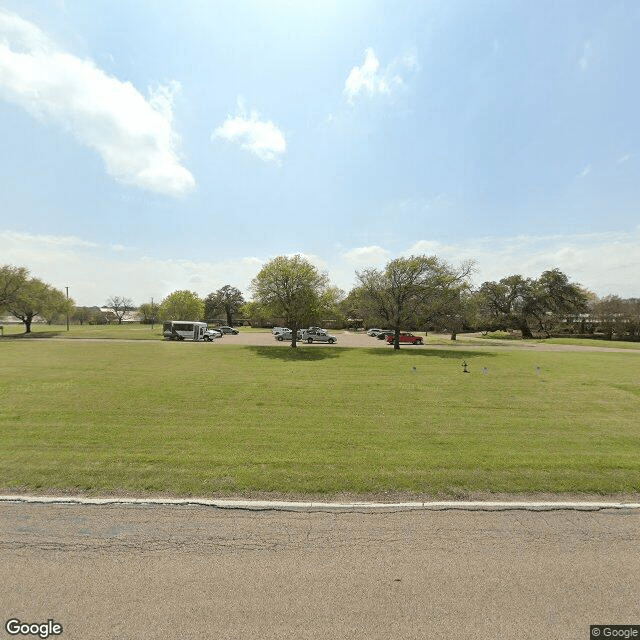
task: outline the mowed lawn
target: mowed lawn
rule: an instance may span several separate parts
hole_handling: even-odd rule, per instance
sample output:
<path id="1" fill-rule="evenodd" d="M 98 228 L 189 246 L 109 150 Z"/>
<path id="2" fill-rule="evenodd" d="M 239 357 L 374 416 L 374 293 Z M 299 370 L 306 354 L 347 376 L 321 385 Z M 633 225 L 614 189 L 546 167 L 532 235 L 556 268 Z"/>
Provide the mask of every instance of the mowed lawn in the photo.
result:
<path id="1" fill-rule="evenodd" d="M 403 347 L 402 351 L 329 347 L 255 347 L 201 343 L 35 340 L 0 340 L 0 485 L 4 490 L 161 493 L 183 496 L 244 495 L 266 491 L 292 495 L 313 494 L 408 492 L 437 497 L 460 497 L 476 492 L 640 493 L 640 359 L 637 353 L 536 352 L 532 349 Z M 463 359 L 471 372 L 463 373 Z"/>

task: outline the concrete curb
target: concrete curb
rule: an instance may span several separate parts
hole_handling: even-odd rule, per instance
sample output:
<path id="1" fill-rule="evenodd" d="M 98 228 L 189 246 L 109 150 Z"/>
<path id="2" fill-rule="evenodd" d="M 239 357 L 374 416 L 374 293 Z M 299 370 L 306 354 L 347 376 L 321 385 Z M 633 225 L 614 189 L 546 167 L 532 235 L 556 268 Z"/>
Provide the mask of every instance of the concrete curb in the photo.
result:
<path id="1" fill-rule="evenodd" d="M 608 502 L 538 501 L 448 501 L 392 503 L 358 502 L 341 503 L 337 502 L 274 501 L 252 500 L 144 498 L 103 498 L 0 495 L 0 503 L 59 504 L 96 505 L 183 506 L 203 506 L 222 509 L 261 511 L 366 511 L 380 512 L 389 511 L 441 511 L 452 510 L 475 511 L 510 511 L 514 510 L 537 511 L 555 511 L 562 510 L 585 511 L 618 510 L 640 510 L 640 503 Z"/>

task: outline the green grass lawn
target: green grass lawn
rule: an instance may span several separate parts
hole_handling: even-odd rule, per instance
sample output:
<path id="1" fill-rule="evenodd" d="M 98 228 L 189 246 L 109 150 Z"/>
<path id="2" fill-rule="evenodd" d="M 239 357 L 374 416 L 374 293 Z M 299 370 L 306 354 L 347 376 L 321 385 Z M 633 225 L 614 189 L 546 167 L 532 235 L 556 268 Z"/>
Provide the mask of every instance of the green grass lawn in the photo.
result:
<path id="1" fill-rule="evenodd" d="M 0 486 L 7 490 L 161 493 L 204 496 L 276 492 L 294 495 L 404 491 L 436 496 L 463 496 L 473 492 L 539 492 L 640 493 L 640 364 L 636 353 L 537 352 L 499 348 L 409 349 L 404 350 L 328 348 L 241 347 L 236 345 L 137 341 L 128 343 L 0 339 Z M 462 373 L 462 359 L 467 361 L 470 373 Z"/>
<path id="2" fill-rule="evenodd" d="M 601 348 L 630 349 L 640 350 L 640 342 L 636 342 L 617 340 L 583 339 L 575 338 L 552 338 L 548 339 L 535 341 L 541 343 L 571 345 Z"/>
<path id="3" fill-rule="evenodd" d="M 4 325 L 4 336 L 8 338 L 29 340 L 29 339 L 53 337 L 73 339 L 84 338 L 121 339 L 152 340 L 162 339 L 162 323 L 157 323 L 153 326 L 136 323 L 128 323 L 121 325 L 116 324 L 108 325 L 71 325 L 68 332 L 65 325 L 32 324 L 30 334 L 25 334 L 25 326 L 21 324 Z"/>

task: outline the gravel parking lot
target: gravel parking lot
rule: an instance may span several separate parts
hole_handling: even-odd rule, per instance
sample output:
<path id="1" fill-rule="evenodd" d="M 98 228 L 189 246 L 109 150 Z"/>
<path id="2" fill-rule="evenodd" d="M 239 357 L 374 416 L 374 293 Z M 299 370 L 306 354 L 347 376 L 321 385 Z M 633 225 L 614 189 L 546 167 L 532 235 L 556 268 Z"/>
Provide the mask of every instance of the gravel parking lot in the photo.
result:
<path id="1" fill-rule="evenodd" d="M 277 346 L 290 347 L 290 342 L 285 341 L 279 343 L 271 332 L 250 332 L 240 329 L 240 333 L 234 336 L 228 335 L 218 341 L 217 344 L 238 344 L 258 346 Z M 369 336 L 365 333 L 361 332 L 357 333 L 344 331 L 334 332 L 328 329 L 328 333 L 335 335 L 337 338 L 337 345 L 344 347 L 384 347 L 388 346 L 386 342 Z M 310 345 L 302 341 L 298 341 L 298 345 L 306 347 L 325 347 L 330 348 L 336 346 L 323 343 L 314 343 Z"/>

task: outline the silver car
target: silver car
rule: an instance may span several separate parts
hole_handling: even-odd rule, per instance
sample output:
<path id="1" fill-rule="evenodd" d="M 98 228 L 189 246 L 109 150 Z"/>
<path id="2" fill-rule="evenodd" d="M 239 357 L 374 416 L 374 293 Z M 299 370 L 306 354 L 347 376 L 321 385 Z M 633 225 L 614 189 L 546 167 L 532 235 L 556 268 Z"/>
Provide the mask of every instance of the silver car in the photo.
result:
<path id="1" fill-rule="evenodd" d="M 293 333 L 290 329 L 286 329 L 274 335 L 277 341 L 292 341 L 293 337 Z M 297 338 L 299 341 L 302 337 L 302 331 L 298 329 L 297 334 Z"/>
<path id="2" fill-rule="evenodd" d="M 306 341 L 310 344 L 314 342 L 322 342 L 326 343 L 333 344 L 337 342 L 337 337 L 333 335 L 329 334 L 325 330 L 321 330 L 311 334 L 306 333 L 305 336 Z"/>

